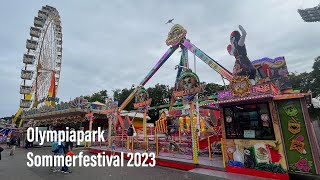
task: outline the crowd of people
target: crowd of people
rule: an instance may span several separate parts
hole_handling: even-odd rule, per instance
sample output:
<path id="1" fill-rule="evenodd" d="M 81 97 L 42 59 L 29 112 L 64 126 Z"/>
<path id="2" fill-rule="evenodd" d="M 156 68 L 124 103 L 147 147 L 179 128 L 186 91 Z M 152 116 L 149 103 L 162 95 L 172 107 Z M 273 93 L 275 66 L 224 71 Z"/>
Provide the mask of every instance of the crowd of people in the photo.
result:
<path id="1" fill-rule="evenodd" d="M 54 156 L 61 155 L 68 156 L 72 156 L 73 154 L 72 150 L 73 148 L 73 143 L 71 142 L 60 142 L 54 141 L 56 142 L 52 142 L 52 151 Z M 6 145 L 8 150 L 10 150 L 10 156 L 13 156 L 15 153 L 16 146 L 20 147 L 20 141 L 21 143 L 20 136 L 14 133 L 12 133 L 6 137 Z M 71 172 L 67 166 L 65 165 L 62 167 L 52 167 L 52 171 L 55 172 L 60 171 L 64 173 L 71 173 Z M 33 142 L 29 142 L 26 138 L 25 141 L 25 143 L 23 147 L 26 149 L 32 148 L 33 146 Z M 3 146 L 2 148 L 0 144 L 0 161 L 1 159 L 1 154 L 4 150 L 4 148 Z"/>
<path id="2" fill-rule="evenodd" d="M 20 147 L 20 137 L 18 137 L 14 134 L 10 134 L 12 135 L 8 135 L 6 139 L 6 140 L 7 149 L 10 149 L 10 156 L 13 156 L 14 154 L 14 152 L 16 148 L 16 146 Z M 2 155 L 1 154 L 3 150 L 4 152 L 4 148 L 0 146 L 0 161 L 2 157 Z"/>

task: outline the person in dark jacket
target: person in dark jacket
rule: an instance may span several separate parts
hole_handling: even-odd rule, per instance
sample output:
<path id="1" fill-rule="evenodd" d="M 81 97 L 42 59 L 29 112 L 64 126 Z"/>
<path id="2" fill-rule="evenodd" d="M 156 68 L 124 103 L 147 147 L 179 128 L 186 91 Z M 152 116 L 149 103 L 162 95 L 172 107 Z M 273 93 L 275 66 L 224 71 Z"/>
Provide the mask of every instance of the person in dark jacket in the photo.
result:
<path id="1" fill-rule="evenodd" d="M 4 149 L 0 146 L 0 161 L 1 159 L 1 154 Z"/>
<path id="2" fill-rule="evenodd" d="M 66 157 L 68 152 L 71 151 L 72 151 L 73 147 L 73 142 L 69 141 L 66 141 L 64 144 L 64 149 L 63 149 L 65 157 Z M 69 166 L 64 165 L 64 167 L 62 169 L 63 172 L 66 173 L 71 173 L 71 172 L 68 167 Z M 70 129 L 73 130 L 75 129 Z"/>

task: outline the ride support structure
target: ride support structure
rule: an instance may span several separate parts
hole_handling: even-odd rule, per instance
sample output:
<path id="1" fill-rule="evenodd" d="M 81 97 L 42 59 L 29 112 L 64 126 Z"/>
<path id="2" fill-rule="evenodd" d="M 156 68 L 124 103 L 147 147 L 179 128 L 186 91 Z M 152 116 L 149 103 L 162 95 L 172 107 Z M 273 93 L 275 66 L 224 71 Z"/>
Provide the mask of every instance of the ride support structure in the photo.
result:
<path id="1" fill-rule="evenodd" d="M 157 63 L 140 83 L 137 87 L 127 98 L 120 106 L 118 110 L 120 112 L 125 108 L 134 97 L 141 87 L 143 87 L 170 57 L 175 51 L 177 49 L 180 47 L 182 50 L 187 49 L 208 65 L 218 73 L 224 78 L 228 80 L 230 82 L 232 79 L 232 73 L 225 68 L 216 61 L 210 57 L 193 44 L 188 40 L 185 38 L 186 34 L 186 30 L 180 25 L 176 24 L 172 28 L 168 35 L 167 44 L 168 45 L 172 45 L 160 59 Z M 171 32 L 175 31 L 179 33 L 175 34 Z M 181 68 L 180 72 L 184 68 L 180 67 L 178 68 Z"/>

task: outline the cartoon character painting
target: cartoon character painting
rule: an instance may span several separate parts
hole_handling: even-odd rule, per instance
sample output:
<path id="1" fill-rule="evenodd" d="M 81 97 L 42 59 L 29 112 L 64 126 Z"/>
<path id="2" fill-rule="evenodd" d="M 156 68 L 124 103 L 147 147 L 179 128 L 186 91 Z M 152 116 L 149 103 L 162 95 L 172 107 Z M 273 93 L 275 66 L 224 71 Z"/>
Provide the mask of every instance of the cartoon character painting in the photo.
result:
<path id="1" fill-rule="evenodd" d="M 260 80 L 256 84 L 261 84 L 269 81 L 273 82 L 276 87 L 282 91 L 289 91 L 292 89 L 292 85 L 289 81 L 288 79 L 289 73 L 287 67 L 286 62 L 284 57 L 278 57 L 273 59 L 266 57 L 264 57 L 264 58 L 252 61 L 252 63 L 255 69 L 257 69 L 259 77 Z"/>
<path id="2" fill-rule="evenodd" d="M 232 43 L 227 46 L 227 49 L 230 55 L 235 56 L 236 59 L 233 71 L 233 75 L 236 76 L 248 76 L 252 84 L 256 83 L 255 82 L 254 80 L 256 76 L 256 70 L 249 59 L 247 55 L 247 52 L 245 44 L 246 32 L 243 27 L 239 24 L 239 28 L 242 34 L 241 35 L 239 31 L 233 31 L 230 36 L 230 43 Z"/>
<path id="3" fill-rule="evenodd" d="M 244 166 L 248 168 L 252 168 L 252 170 L 255 166 L 255 158 L 253 153 L 251 149 L 252 148 L 244 148 Z"/>
<path id="4" fill-rule="evenodd" d="M 289 101 L 289 103 L 288 101 L 284 107 L 284 109 L 287 115 L 294 118 L 295 117 L 297 116 L 299 112 L 297 108 L 295 107 L 295 103 L 291 101 Z"/>

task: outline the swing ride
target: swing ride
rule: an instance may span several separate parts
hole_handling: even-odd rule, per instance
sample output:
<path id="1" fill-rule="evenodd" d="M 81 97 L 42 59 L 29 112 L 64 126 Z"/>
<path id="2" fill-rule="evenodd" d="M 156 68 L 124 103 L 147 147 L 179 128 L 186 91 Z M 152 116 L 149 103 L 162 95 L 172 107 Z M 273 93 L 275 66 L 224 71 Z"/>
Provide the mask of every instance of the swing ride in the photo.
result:
<path id="1" fill-rule="evenodd" d="M 181 25 L 175 24 L 169 33 L 166 42 L 170 47 L 139 85 L 118 108 L 118 115 L 135 96 L 136 98 L 135 107 L 144 114 L 143 123 L 143 129 L 137 137 L 127 137 L 127 149 L 132 152 L 140 150 L 138 144 L 143 144 L 142 149 L 154 151 L 162 164 L 165 156 L 176 151 L 179 154 L 192 155 L 193 164 L 198 165 L 202 150 L 207 148 L 210 161 L 214 150 L 211 146 L 212 142 L 221 142 L 222 163 L 224 168 L 230 172 L 280 179 L 288 179 L 288 172 L 300 172 L 316 174 L 320 171 L 314 164 L 319 164 L 313 138 L 306 129 L 310 129 L 309 117 L 306 108 L 306 99 L 308 95 L 294 91 L 287 77 L 288 72 L 284 57 L 279 57 L 274 59 L 264 58 L 250 62 L 245 45 L 245 37 L 246 33 L 242 26 L 238 26 L 242 33 L 236 31 L 232 32 L 227 50 L 236 59 L 233 74 L 199 49 L 186 38 L 187 31 Z M 146 130 L 146 116 L 151 101 L 143 87 L 179 47 L 182 53 L 179 65 L 175 66 L 178 70 L 172 98 L 169 104 L 161 107 L 168 107 L 168 113 L 161 111 L 159 119 L 155 123 L 154 132 Z M 215 126 L 202 115 L 199 109 L 197 96 L 203 89 L 198 76 L 190 70 L 188 63 L 188 50 L 230 82 L 229 88 L 218 93 L 217 100 L 211 101 L 211 108 L 217 112 L 214 117 L 220 122 Z M 307 161 L 312 162 L 307 167 L 297 166 L 300 161 Z M 177 134 L 172 131 L 172 124 L 178 128 L 179 139 L 173 137 Z M 174 155 L 169 158 L 174 159 L 178 166 L 183 166 Z M 288 140 L 282 137 L 286 137 L 291 133 L 295 134 Z M 179 101 L 182 106 L 178 108 L 173 106 Z M 288 122 L 286 114 L 295 119 Z M 298 159 L 297 152 L 301 154 L 308 154 Z M 295 120 L 300 113 L 301 122 Z M 119 123 L 123 124 L 122 118 L 118 118 Z M 290 141 L 296 134 L 301 135 Z M 306 124 L 303 129 L 300 123 Z M 171 148 L 166 150 L 167 145 Z M 286 148 L 287 154 L 283 153 Z"/>

